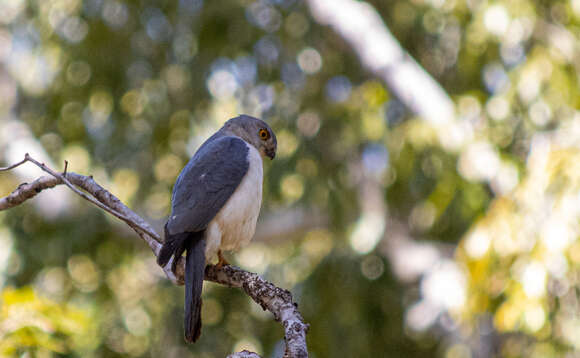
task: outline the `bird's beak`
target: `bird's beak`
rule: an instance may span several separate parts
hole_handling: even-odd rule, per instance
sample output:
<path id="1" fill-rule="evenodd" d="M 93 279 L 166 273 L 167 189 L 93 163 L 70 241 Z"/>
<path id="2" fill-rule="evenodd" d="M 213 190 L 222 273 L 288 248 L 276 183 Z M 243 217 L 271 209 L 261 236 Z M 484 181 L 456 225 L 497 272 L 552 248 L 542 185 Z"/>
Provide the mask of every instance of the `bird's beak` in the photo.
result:
<path id="1" fill-rule="evenodd" d="M 275 149 L 266 149 L 265 152 L 266 156 L 268 156 L 272 161 L 274 158 L 276 153 Z"/>

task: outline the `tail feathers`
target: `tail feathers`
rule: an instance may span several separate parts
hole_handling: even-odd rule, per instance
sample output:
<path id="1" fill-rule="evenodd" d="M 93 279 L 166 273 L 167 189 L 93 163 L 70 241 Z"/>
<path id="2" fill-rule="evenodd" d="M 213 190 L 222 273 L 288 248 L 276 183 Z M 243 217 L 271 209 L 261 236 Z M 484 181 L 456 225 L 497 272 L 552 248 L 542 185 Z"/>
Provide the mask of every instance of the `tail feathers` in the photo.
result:
<path id="1" fill-rule="evenodd" d="M 206 240 L 201 236 L 187 241 L 187 247 L 185 277 L 186 294 L 185 299 L 185 309 L 184 326 L 185 340 L 191 343 L 196 342 L 201 333 L 201 309 L 202 301 L 201 297 L 205 266 L 205 252 Z"/>
<path id="2" fill-rule="evenodd" d="M 203 237 L 203 232 L 186 232 L 172 235 L 165 229 L 165 241 L 158 256 L 157 261 L 159 265 L 165 266 L 173 256 L 174 257 L 172 269 L 175 272 L 176 265 L 179 259 L 186 250 L 185 281 L 185 315 L 184 320 L 185 340 L 191 343 L 195 342 L 199 337 L 201 333 L 201 296 L 205 267 L 205 251 L 206 241 Z"/>
<path id="3" fill-rule="evenodd" d="M 166 229 L 165 234 L 165 241 L 161 249 L 157 259 L 158 264 L 163 267 L 168 263 L 172 256 L 175 257 L 172 269 L 175 271 L 175 265 L 178 260 L 186 249 L 186 241 L 193 234 L 188 232 L 172 235 L 170 235 Z"/>

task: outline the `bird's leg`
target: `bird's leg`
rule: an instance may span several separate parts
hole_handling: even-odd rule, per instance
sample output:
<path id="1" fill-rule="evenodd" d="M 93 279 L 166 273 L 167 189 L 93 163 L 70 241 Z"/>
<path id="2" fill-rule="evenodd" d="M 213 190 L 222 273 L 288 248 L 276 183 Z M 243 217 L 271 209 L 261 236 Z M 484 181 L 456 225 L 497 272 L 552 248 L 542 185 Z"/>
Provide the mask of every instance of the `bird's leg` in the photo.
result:
<path id="1" fill-rule="evenodd" d="M 223 256 L 221 250 L 218 250 L 217 256 L 218 254 L 218 259 L 217 268 L 221 268 L 226 265 L 229 265 L 229 263 Z"/>

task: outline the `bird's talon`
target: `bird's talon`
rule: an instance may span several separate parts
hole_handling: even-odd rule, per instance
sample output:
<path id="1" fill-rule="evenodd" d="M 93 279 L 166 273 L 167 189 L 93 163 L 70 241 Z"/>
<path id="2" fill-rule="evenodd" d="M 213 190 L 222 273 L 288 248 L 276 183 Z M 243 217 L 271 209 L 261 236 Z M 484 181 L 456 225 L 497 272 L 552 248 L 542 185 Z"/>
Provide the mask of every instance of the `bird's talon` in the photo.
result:
<path id="1" fill-rule="evenodd" d="M 218 262 L 216 266 L 219 269 L 221 269 L 223 266 L 230 265 L 228 261 L 223 257 L 221 250 L 218 250 Z"/>

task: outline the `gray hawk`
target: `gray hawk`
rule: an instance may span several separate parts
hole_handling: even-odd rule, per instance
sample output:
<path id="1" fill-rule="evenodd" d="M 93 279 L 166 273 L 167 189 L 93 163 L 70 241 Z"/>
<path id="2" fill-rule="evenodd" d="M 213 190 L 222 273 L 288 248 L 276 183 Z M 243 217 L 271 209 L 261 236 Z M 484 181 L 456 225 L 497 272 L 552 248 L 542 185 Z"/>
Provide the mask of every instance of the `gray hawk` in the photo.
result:
<path id="1" fill-rule="evenodd" d="M 276 153 L 277 145 L 276 136 L 268 124 L 261 120 L 247 115 L 241 115 L 229 120 L 200 147 L 181 172 L 173 188 L 171 214 L 165 226 L 165 240 L 157 260 L 159 265 L 165 266 L 173 256 L 173 272 L 178 259 L 186 252 L 185 279 L 185 312 L 184 321 L 185 341 L 192 343 L 199 338 L 201 331 L 201 295 L 206 263 L 218 255 L 221 265 L 224 261 L 221 255 L 221 250 L 234 250 L 247 244 L 253 237 L 261 205 L 263 176 L 262 157 L 266 156 L 273 160 Z"/>

